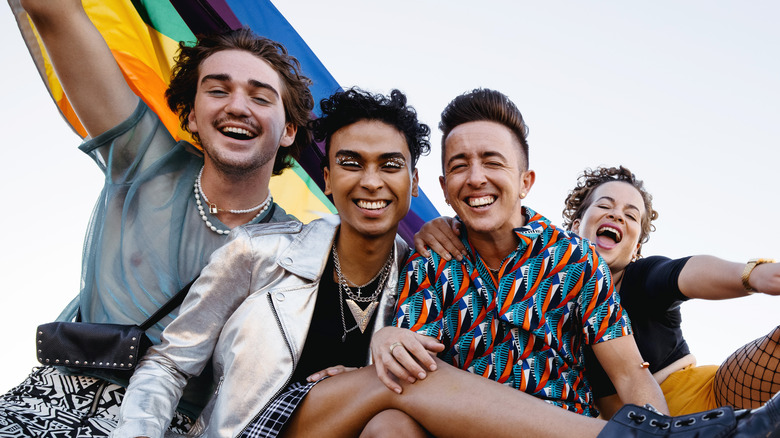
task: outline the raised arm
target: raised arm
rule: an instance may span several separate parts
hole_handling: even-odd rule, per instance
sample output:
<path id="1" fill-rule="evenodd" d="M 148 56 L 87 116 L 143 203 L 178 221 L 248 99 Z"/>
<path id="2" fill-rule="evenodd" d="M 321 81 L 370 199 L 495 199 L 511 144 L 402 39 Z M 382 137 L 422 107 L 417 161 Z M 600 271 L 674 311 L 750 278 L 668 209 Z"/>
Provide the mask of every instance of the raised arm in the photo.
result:
<path id="1" fill-rule="evenodd" d="M 680 291 L 689 298 L 714 299 L 724 299 L 740 297 L 748 294 L 743 285 L 741 280 L 746 264 L 731 262 L 713 256 L 699 255 L 690 258 L 681 271 L 678 281 Z M 765 263 L 755 267 L 749 275 L 749 285 L 760 292 L 772 295 L 780 295 L 780 263 Z"/>
<path id="2" fill-rule="evenodd" d="M 82 124 L 90 135 L 94 137 L 117 125 L 131 115 L 137 105 L 138 99 L 126 83 L 119 67 L 106 43 L 85 12 L 79 0 L 22 0 L 21 3 L 35 25 L 38 31 L 64 90 Z"/>

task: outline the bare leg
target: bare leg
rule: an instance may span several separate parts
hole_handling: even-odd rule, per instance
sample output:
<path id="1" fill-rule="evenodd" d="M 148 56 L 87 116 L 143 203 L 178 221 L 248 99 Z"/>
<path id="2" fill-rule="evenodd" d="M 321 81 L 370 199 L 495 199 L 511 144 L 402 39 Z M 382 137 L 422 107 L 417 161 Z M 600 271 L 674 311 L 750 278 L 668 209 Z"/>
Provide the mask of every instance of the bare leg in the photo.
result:
<path id="1" fill-rule="evenodd" d="M 429 438 L 430 436 L 424 428 L 416 421 L 402 411 L 393 409 L 383 411 L 372 418 L 360 434 L 360 438 L 373 438 L 394 437 L 417 438 Z"/>
<path id="2" fill-rule="evenodd" d="M 286 436 L 357 437 L 369 421 L 381 411 L 395 409 L 402 411 L 414 419 L 434 436 L 480 436 L 507 437 L 511 436 L 544 437 L 596 437 L 606 422 L 569 412 L 535 398 L 528 394 L 448 365 L 437 359 L 438 370 L 413 384 L 403 384 L 403 393 L 399 395 L 387 389 L 377 377 L 373 366 L 335 376 L 318 383 L 309 393 L 295 412 L 284 432 Z"/>
<path id="3" fill-rule="evenodd" d="M 738 409 L 759 407 L 780 390 L 780 325 L 766 336 L 757 339 L 740 348 L 725 360 L 716 373 L 714 385 L 716 401 L 721 405 L 728 405 Z"/>

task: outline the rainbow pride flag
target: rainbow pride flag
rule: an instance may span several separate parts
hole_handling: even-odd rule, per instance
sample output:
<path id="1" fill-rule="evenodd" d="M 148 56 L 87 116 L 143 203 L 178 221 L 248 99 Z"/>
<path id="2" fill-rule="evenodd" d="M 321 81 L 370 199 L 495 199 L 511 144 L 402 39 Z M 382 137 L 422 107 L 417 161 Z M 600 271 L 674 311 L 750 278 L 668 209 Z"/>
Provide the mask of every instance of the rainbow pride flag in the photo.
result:
<path id="1" fill-rule="evenodd" d="M 179 41 L 194 42 L 197 34 L 233 29 L 243 26 L 248 27 L 258 34 L 280 42 L 300 61 L 304 73 L 313 80 L 312 92 L 316 103 L 342 88 L 280 12 L 267 0 L 83 0 L 84 8 L 106 41 L 132 89 L 158 114 L 165 125 L 176 138 L 189 140 L 189 134 L 179 129 L 178 117 L 168 109 L 164 99 L 164 94 Z M 319 165 L 323 150 L 318 145 L 301 158 L 295 167 L 272 179 L 270 186 L 275 199 L 284 209 L 305 222 L 336 211 L 331 202 L 322 192 L 324 185 Z M 43 45 L 27 15 L 21 7 L 18 0 L 8 0 L 26 44 L 46 86 L 64 118 L 80 136 L 85 137 L 86 133 L 72 109 L 54 72 Z M 421 190 L 420 197 L 413 198 L 410 211 L 399 227 L 399 233 L 408 241 L 424 222 L 438 216 L 438 212 Z"/>

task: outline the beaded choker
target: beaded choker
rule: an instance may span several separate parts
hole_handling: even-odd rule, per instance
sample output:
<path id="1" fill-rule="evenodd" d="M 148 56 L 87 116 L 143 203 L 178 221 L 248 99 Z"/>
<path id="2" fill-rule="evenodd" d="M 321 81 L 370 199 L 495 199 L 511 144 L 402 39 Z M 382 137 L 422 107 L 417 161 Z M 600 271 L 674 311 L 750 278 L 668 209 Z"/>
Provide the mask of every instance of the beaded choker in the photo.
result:
<path id="1" fill-rule="evenodd" d="M 221 211 L 226 211 L 235 214 L 239 214 L 248 213 L 259 209 L 260 210 L 249 222 L 253 221 L 263 214 L 269 208 L 272 203 L 272 197 L 270 192 L 265 200 L 260 204 L 252 208 L 243 210 L 224 210 L 217 208 L 216 204 L 210 203 L 202 189 L 201 184 L 201 180 L 203 169 L 202 167 L 194 184 L 194 195 L 199 213 L 207 228 L 220 235 L 226 235 L 230 233 L 230 230 L 223 230 L 218 228 L 207 218 L 201 197 L 205 203 L 209 205 L 209 213 L 215 215 Z"/>

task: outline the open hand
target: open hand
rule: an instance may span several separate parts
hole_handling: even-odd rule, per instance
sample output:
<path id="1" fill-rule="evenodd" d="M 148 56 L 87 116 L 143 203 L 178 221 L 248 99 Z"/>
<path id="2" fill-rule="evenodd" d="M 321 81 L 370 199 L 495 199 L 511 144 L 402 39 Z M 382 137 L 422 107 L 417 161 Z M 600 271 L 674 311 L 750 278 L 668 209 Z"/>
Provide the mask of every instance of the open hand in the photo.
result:
<path id="1" fill-rule="evenodd" d="M 434 358 L 437 353 L 444 350 L 444 345 L 433 338 L 415 333 L 409 330 L 396 327 L 384 327 L 373 335 L 371 345 L 372 357 L 380 380 L 391 390 L 400 394 L 402 389 L 398 381 L 403 379 L 413 384 L 418 379 L 425 379 L 426 371 L 435 371 L 437 367 Z"/>

